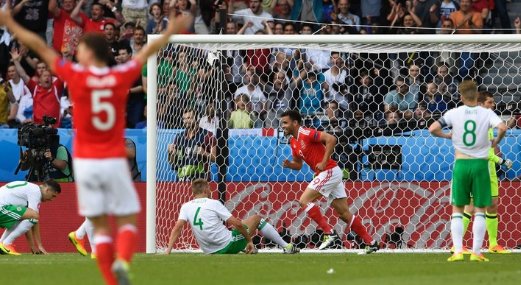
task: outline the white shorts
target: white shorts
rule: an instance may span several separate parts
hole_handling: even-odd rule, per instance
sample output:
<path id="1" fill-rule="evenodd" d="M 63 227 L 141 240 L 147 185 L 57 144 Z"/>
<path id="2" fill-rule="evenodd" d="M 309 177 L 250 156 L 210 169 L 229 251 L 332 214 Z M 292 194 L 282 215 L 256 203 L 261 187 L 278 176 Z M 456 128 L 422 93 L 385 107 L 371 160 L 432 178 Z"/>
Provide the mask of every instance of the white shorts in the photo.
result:
<path id="1" fill-rule="evenodd" d="M 79 211 L 80 215 L 87 217 L 94 217 L 107 214 L 118 216 L 122 216 L 139 213 L 140 209 L 140 204 L 136 190 L 132 181 L 127 160 L 123 158 L 99 159 L 88 159 L 76 158 L 73 160 L 74 174 L 77 188 Z"/>
<path id="2" fill-rule="evenodd" d="M 329 205 L 335 199 L 343 198 L 347 197 L 345 190 L 344 184 L 342 180 L 343 174 L 341 169 L 337 165 L 336 167 L 320 172 L 313 180 L 308 186 L 307 188 L 317 191 L 323 196 L 327 198 Z"/>

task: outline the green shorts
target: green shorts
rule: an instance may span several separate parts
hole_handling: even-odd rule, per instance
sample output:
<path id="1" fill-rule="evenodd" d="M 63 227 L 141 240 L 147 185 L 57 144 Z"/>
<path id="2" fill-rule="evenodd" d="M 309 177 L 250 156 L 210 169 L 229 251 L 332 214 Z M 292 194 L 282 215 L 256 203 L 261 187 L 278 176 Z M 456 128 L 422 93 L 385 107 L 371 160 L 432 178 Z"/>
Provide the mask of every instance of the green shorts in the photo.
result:
<path id="1" fill-rule="evenodd" d="M 469 205 L 471 197 L 473 198 L 473 203 L 475 207 L 482 208 L 487 207 L 491 205 L 491 184 L 488 164 L 488 160 L 476 159 L 457 159 L 454 165 L 453 176 L 451 186 L 451 204 L 457 206 Z"/>
<path id="2" fill-rule="evenodd" d="M 246 240 L 241 233 L 239 233 L 236 229 L 232 229 L 232 239 L 228 245 L 222 249 L 218 251 L 213 253 L 214 254 L 236 254 L 242 251 L 246 248 L 247 242 Z"/>
<path id="3" fill-rule="evenodd" d="M 23 206 L 6 205 L 1 207 L 0 208 L 0 228 L 4 228 L 9 229 L 16 223 L 21 220 L 27 209 L 27 207 Z"/>

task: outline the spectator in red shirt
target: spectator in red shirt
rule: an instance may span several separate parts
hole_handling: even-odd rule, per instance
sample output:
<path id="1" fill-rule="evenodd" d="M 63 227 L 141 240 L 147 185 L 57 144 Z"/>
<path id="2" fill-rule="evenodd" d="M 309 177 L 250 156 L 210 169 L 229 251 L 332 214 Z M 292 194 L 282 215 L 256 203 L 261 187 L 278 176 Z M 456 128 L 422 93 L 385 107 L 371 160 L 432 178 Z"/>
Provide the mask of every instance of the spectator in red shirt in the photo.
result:
<path id="1" fill-rule="evenodd" d="M 75 54 L 76 47 L 80 37 L 83 33 L 83 28 L 74 21 L 70 16 L 76 5 L 76 0 L 63 0 L 62 8 L 58 7 L 57 0 L 49 0 L 49 9 L 50 15 L 54 18 L 53 31 L 54 29 L 53 38 L 53 47 L 57 52 L 61 53 L 65 52 L 69 54 Z M 83 13 L 81 11 L 79 16 L 86 19 L 88 17 Z"/>
<path id="2" fill-rule="evenodd" d="M 110 18 L 106 18 L 104 15 L 104 8 L 102 4 L 98 3 L 93 3 L 91 9 L 91 18 L 84 17 L 80 14 L 80 10 L 86 0 L 80 0 L 72 12 L 70 17 L 83 28 L 85 33 L 92 32 L 101 32 L 104 30 L 105 24 L 110 23 L 114 24 L 115 26 L 119 26 L 120 24 L 116 19 Z M 106 5 L 110 8 L 112 4 L 110 1 Z M 117 10 L 113 9 L 115 13 Z M 114 6 L 111 7 L 114 8 Z"/>
<path id="3" fill-rule="evenodd" d="M 33 119 L 36 124 L 43 124 L 43 116 L 53 117 L 57 119 L 55 124 L 52 126 L 56 128 L 60 126 L 60 98 L 63 91 L 63 83 L 60 79 L 54 80 L 49 70 L 45 70 L 39 78 L 38 82 L 31 80 L 28 82 L 28 86 L 32 93 L 33 99 Z"/>

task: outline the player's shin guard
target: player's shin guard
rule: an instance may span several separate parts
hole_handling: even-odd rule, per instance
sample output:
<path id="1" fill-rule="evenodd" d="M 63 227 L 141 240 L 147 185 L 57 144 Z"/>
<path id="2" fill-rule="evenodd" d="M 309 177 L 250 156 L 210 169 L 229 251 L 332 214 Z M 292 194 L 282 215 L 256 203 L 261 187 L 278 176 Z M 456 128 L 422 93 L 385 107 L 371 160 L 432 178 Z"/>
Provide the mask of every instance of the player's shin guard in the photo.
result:
<path id="1" fill-rule="evenodd" d="M 117 247 L 117 258 L 122 259 L 127 262 L 130 262 L 134 253 L 136 248 L 137 238 L 137 227 L 131 224 L 127 224 L 120 227 L 118 231 L 116 249 Z"/>
<path id="2" fill-rule="evenodd" d="M 477 255 L 481 255 L 481 249 L 483 242 L 486 230 L 485 219 L 485 214 L 483 213 L 475 213 L 474 217 L 473 228 L 473 253 Z"/>
<path id="3" fill-rule="evenodd" d="M 98 266 L 102 274 L 106 284 L 111 285 L 116 285 L 117 281 L 111 269 L 114 261 L 114 252 L 113 241 L 111 237 L 107 235 L 95 235 L 94 239 L 96 246 L 97 258 L 96 258 Z"/>
<path id="4" fill-rule="evenodd" d="M 353 231 L 359 236 L 361 237 L 366 245 L 370 245 L 374 242 L 373 238 L 369 235 L 365 227 L 362 223 L 362 221 L 359 216 L 353 215 L 352 218 L 350 228 Z"/>
<path id="5" fill-rule="evenodd" d="M 278 245 L 283 248 L 287 246 L 287 244 L 282 238 L 272 225 L 263 219 L 261 219 L 261 221 L 258 227 L 258 229 L 262 234 L 265 237 L 276 243 Z"/>
<path id="6" fill-rule="evenodd" d="M 312 220 L 316 222 L 321 229 L 327 234 L 332 234 L 333 232 L 331 227 L 327 222 L 325 218 L 320 211 L 319 207 L 313 203 L 309 203 L 306 208 L 305 210 L 307 214 Z"/>
<path id="7" fill-rule="evenodd" d="M 498 218 L 497 214 L 491 214 L 487 212 L 486 215 L 486 229 L 488 234 L 489 244 L 489 248 L 494 247 L 498 245 L 497 241 L 498 229 Z"/>
<path id="8" fill-rule="evenodd" d="M 463 215 L 459 213 L 454 213 L 453 215 L 452 213 L 451 223 L 450 228 L 451 226 L 451 235 L 454 247 L 454 252 L 457 253 L 461 253 L 463 249 Z"/>

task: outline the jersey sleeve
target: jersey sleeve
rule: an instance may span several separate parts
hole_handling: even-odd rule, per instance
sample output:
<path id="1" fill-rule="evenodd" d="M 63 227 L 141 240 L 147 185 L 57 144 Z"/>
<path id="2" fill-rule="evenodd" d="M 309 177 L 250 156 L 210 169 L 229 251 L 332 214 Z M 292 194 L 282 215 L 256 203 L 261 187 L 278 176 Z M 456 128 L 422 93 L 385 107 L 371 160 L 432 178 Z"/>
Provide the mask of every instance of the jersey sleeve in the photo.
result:
<path id="1" fill-rule="evenodd" d="M 38 190 L 30 189 L 33 191 L 28 191 L 27 194 L 28 208 L 29 208 L 37 212 L 39 212 L 39 208 L 41 200 L 41 193 L 38 186 L 35 187 L 37 187 L 36 189 Z"/>
<path id="2" fill-rule="evenodd" d="M 178 220 L 190 221 L 189 220 L 188 216 L 187 218 L 186 208 L 186 204 L 183 204 L 180 210 Z"/>
<path id="3" fill-rule="evenodd" d="M 58 57 L 54 63 L 52 67 L 53 70 L 58 77 L 65 81 L 69 81 L 71 77 L 69 77 L 73 74 L 72 67 L 72 63 L 64 58 Z"/>
<path id="4" fill-rule="evenodd" d="M 314 143 L 319 142 L 320 142 L 320 138 L 321 136 L 320 132 L 314 129 L 307 129 L 309 130 L 309 134 L 305 136 L 306 140 L 306 141 Z"/>
<path id="5" fill-rule="evenodd" d="M 211 206 L 212 210 L 216 213 L 219 218 L 224 221 L 227 221 L 232 215 L 229 211 L 223 204 L 216 200 L 212 200 Z"/>
<path id="6" fill-rule="evenodd" d="M 490 118 L 490 127 L 494 128 L 496 127 L 504 121 L 491 110 L 488 111 L 491 113 Z"/>

